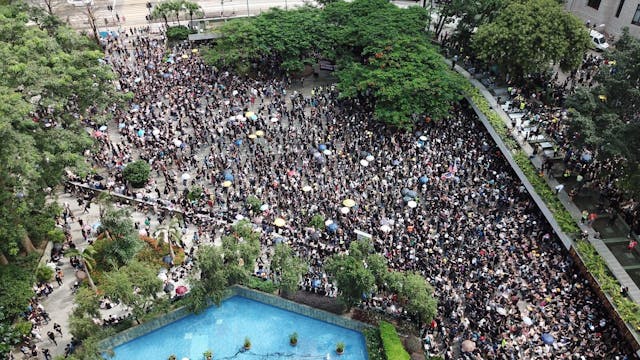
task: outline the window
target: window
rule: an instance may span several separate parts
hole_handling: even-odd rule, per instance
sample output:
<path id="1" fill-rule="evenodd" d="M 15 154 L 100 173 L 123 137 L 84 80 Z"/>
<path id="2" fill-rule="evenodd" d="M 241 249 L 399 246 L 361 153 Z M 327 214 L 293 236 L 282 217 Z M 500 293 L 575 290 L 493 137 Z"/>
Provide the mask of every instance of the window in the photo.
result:
<path id="1" fill-rule="evenodd" d="M 615 16 L 617 18 L 619 18 L 620 14 L 625 2 L 625 0 L 620 0 L 620 2 L 617 9 Z"/>
<path id="2" fill-rule="evenodd" d="M 640 5 L 638 5 L 638 6 L 633 17 L 631 22 L 635 25 L 639 25 L 640 27 Z"/>
<path id="3" fill-rule="evenodd" d="M 601 0 L 588 0 L 587 2 L 587 6 L 588 6 L 597 10 L 598 10 L 601 2 Z"/>

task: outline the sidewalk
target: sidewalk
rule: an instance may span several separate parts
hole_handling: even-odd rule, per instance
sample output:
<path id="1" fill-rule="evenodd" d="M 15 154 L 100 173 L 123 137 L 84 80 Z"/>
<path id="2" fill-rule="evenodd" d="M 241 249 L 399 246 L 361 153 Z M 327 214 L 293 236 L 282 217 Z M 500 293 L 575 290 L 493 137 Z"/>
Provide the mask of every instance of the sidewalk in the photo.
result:
<path id="1" fill-rule="evenodd" d="M 37 343 L 40 354 L 45 347 L 50 350 L 52 357 L 64 355 L 65 346 L 72 341 L 69 325 L 69 318 L 74 306 L 74 297 L 71 288 L 76 280 L 75 272 L 69 261 L 69 257 L 64 257 L 59 261 L 63 264 L 60 267 L 64 273 L 63 284 L 59 286 L 53 282 L 54 291 L 47 297 L 42 299 L 41 303 L 52 318 L 47 325 L 42 326 L 39 330 L 45 340 Z M 63 193 L 58 196 L 59 204 L 68 203 L 72 212 L 75 217 L 75 221 L 70 221 L 72 237 L 75 244 L 80 251 L 84 250 L 89 244 L 83 240 L 78 219 L 83 219 L 85 224 L 92 225 L 99 221 L 99 208 L 98 204 L 92 204 L 87 214 L 83 212 L 84 206 L 79 206 L 76 198 L 69 194 Z M 155 215 L 132 211 L 131 215 L 132 221 L 143 223 L 148 215 L 151 219 L 151 230 L 155 229 L 159 225 Z M 102 310 L 102 317 L 106 318 L 111 314 L 118 316 L 128 311 L 119 304 L 110 310 Z M 53 331 L 56 335 L 57 346 L 45 337 L 48 331 Z M 61 324 L 62 337 L 52 329 L 54 323 Z M 43 256 L 43 262 L 49 261 L 50 254 L 48 246 L 46 252 Z M 185 240 L 192 238 L 194 229 L 190 228 L 185 236 Z M 13 352 L 17 359 L 23 357 L 17 349 Z"/>

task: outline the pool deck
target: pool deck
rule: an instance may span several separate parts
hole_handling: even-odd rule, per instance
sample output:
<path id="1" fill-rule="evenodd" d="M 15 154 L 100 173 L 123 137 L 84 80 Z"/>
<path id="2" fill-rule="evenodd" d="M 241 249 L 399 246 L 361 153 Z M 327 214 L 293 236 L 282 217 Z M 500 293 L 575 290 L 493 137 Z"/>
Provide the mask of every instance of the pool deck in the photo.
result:
<path id="1" fill-rule="evenodd" d="M 225 299 L 235 296 L 240 296 L 298 314 L 306 316 L 345 328 L 360 332 L 365 329 L 371 327 L 370 325 L 305 305 L 290 301 L 274 295 L 252 290 L 242 286 L 234 285 L 228 289 Z M 182 307 L 163 315 L 142 324 L 132 327 L 103 340 L 99 344 L 99 350 L 107 352 L 118 346 L 169 324 L 192 314 L 186 308 Z"/>

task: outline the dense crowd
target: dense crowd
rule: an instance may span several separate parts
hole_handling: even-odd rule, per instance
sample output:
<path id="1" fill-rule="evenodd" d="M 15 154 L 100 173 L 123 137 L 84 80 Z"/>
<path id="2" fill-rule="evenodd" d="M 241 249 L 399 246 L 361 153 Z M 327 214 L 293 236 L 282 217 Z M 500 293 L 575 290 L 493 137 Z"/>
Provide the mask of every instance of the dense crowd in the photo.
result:
<path id="1" fill-rule="evenodd" d="M 163 222 L 170 215 L 159 210 L 165 207 L 186 213 L 185 220 L 198 227 L 196 238 L 206 241 L 238 218 L 248 218 L 260 229 L 263 252 L 259 263 L 267 263 L 273 243 L 286 240 L 311 266 L 302 288 L 330 296 L 338 291 L 322 271 L 323 261 L 329 256 L 346 250 L 357 229 L 371 235 L 376 248 L 394 269 L 421 272 L 434 287 L 439 301 L 438 316 L 425 330 L 432 350 L 451 358 L 623 359 L 628 352 L 617 330 L 604 313 L 588 284 L 579 274 L 533 202 L 471 110 L 462 104 L 453 108 L 448 118 L 435 121 L 419 121 L 414 132 L 396 132 L 373 120 L 372 105 L 367 99 L 340 99 L 336 87 L 319 83 L 297 93 L 287 77 L 276 79 L 257 68 L 251 79 L 205 65 L 197 50 L 183 44 L 168 52 L 162 43 L 132 31 L 108 42 L 106 60 L 118 72 L 120 89 L 134 93 L 130 110 L 116 110 L 109 130 L 92 129 L 102 148 L 88 157 L 109 171 L 105 178 L 90 184 L 158 204 L 158 216 Z M 138 157 L 152 164 L 154 178 L 142 190 L 134 192 L 123 183 L 121 168 Z M 369 305 L 402 314 L 402 305 L 392 296 L 381 292 L 370 299 Z M 317 213 L 327 222 L 325 230 L 316 230 L 308 224 Z M 246 206 L 247 196 L 256 196 L 264 203 L 259 212 Z M 475 351 L 459 352 L 465 339 L 475 342 Z M 196 186 L 203 190 L 198 199 L 188 196 Z"/>

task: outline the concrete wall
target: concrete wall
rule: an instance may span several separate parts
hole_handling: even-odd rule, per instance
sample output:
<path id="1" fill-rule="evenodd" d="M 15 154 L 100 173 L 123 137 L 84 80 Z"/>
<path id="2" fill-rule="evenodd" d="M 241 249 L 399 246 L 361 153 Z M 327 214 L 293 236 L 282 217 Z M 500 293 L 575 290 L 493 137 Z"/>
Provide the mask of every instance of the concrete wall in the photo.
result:
<path id="1" fill-rule="evenodd" d="M 592 25 L 598 25 L 605 24 L 604 28 L 597 28 L 598 31 L 604 32 L 617 38 L 621 34 L 624 27 L 628 27 L 631 35 L 640 38 L 640 26 L 631 23 L 636 10 L 640 4 L 639 0 L 624 0 L 624 5 L 620 12 L 619 17 L 615 16 L 621 0 L 602 0 L 598 9 L 587 6 L 588 0 L 567 0 L 565 5 L 567 10 L 571 12 L 580 18 L 585 22 L 590 21 Z"/>

